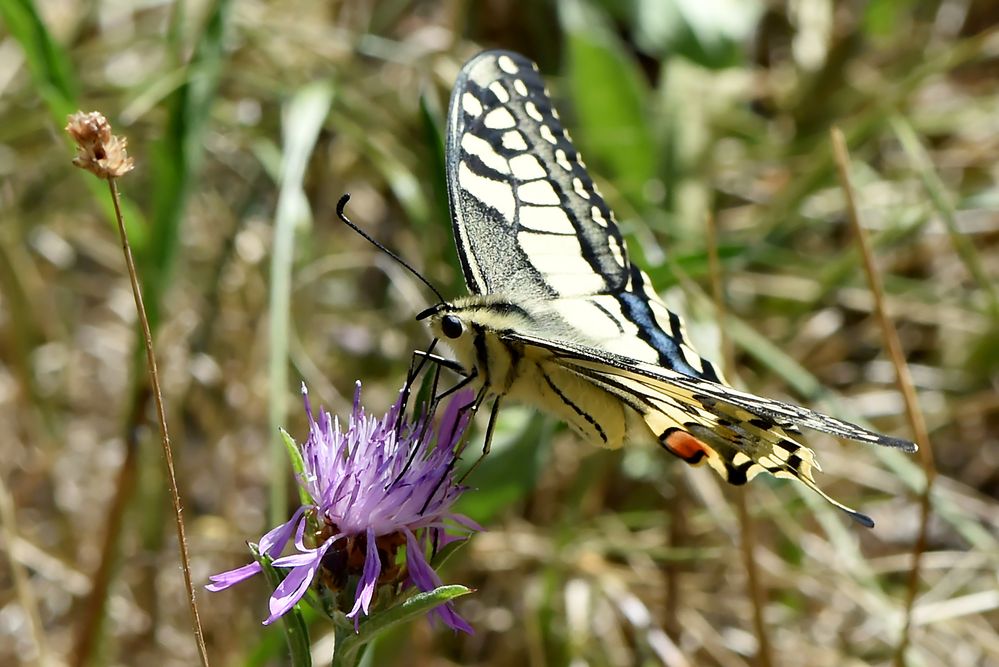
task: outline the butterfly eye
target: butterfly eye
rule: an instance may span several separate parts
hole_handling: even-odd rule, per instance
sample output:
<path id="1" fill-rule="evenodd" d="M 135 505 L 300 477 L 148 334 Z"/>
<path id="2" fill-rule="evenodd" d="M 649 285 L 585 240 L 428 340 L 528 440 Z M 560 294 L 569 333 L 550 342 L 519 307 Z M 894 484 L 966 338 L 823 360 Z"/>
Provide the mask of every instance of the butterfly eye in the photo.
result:
<path id="1" fill-rule="evenodd" d="M 441 321 L 441 330 L 446 337 L 453 339 L 459 338 L 463 333 L 464 327 L 461 319 L 453 315 L 445 315 Z"/>

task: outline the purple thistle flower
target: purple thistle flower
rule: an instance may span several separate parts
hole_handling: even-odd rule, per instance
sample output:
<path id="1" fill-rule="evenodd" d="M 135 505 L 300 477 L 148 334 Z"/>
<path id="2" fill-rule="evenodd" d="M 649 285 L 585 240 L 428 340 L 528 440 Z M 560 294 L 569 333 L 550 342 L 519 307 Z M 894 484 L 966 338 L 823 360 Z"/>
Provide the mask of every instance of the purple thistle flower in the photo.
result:
<path id="1" fill-rule="evenodd" d="M 273 558 L 272 566 L 291 570 L 270 597 L 268 625 L 293 607 L 304 595 L 316 577 L 332 590 L 343 590 L 351 577 L 358 579 L 353 605 L 347 614 L 357 627 L 361 614 L 368 615 L 378 586 L 410 583 L 423 592 L 441 586 L 441 580 L 426 560 L 427 549 L 440 547 L 456 539 L 462 539 L 482 527 L 449 510 L 464 488 L 457 485 L 452 477 L 456 446 L 468 423 L 471 392 L 459 392 L 447 404 L 435 429 L 430 425 L 434 415 L 421 415 L 412 423 L 405 415 L 406 389 L 382 419 L 367 415 L 360 405 L 360 385 L 358 381 L 352 411 L 345 432 L 337 419 L 323 410 L 315 420 L 304 384 L 302 389 L 310 424 L 309 438 L 300 447 L 305 471 L 298 481 L 313 502 L 298 509 L 289 521 L 267 532 L 258 543 L 260 553 Z M 209 591 L 221 591 L 262 571 L 257 562 L 210 577 Z M 472 629 L 447 602 L 431 612 L 451 628 L 472 633 Z M 292 540 L 297 553 L 278 557 Z M 405 546 L 405 568 L 397 563 L 398 550 Z"/>

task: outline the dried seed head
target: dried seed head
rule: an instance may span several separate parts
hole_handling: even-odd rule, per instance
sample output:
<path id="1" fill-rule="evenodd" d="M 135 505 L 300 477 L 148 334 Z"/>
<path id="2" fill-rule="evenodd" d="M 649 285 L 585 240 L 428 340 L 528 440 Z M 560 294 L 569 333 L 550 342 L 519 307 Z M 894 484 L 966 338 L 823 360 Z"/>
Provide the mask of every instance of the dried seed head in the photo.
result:
<path id="1" fill-rule="evenodd" d="M 112 135 L 110 123 L 100 112 L 95 111 L 90 113 L 78 112 L 69 116 L 66 130 L 73 138 L 77 144 L 77 155 L 73 160 L 74 165 L 92 172 L 99 177 L 107 179 L 119 177 L 135 168 L 133 159 L 127 156 L 126 149 L 127 142 L 125 138 Z"/>

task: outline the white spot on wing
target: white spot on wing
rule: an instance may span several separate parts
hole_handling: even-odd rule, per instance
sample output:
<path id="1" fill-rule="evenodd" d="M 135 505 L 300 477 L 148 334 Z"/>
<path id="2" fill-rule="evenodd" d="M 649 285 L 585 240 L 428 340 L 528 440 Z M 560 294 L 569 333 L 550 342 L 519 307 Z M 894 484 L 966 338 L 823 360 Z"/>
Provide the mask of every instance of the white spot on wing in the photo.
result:
<path id="1" fill-rule="evenodd" d="M 469 92 L 465 92 L 462 96 L 462 109 L 468 114 L 475 117 L 480 116 L 483 110 L 481 103 L 478 98 Z"/>
<path id="2" fill-rule="evenodd" d="M 625 262 L 621 246 L 617 239 L 612 236 L 608 236 L 608 245 L 615 261 L 619 266 L 623 267 L 625 266 Z"/>
<path id="3" fill-rule="evenodd" d="M 783 462 L 786 462 L 789 457 L 789 452 L 782 447 L 778 446 L 774 446 L 771 452 L 771 456 L 774 457 Z"/>
<path id="4" fill-rule="evenodd" d="M 769 456 L 763 456 L 759 458 L 758 457 L 757 462 L 765 468 L 769 470 L 775 470 L 780 468 L 781 466 L 780 462 L 770 458 Z"/>
<path id="5" fill-rule="evenodd" d="M 570 172 L 572 171 L 572 166 L 568 159 L 566 154 L 563 149 L 557 149 L 555 153 L 556 157 L 556 161 L 565 171 Z"/>
<path id="6" fill-rule="evenodd" d="M 506 104 L 510 98 L 509 94 L 500 81 L 495 81 L 489 85 L 489 88 L 500 102 Z"/>
<path id="7" fill-rule="evenodd" d="M 621 305 L 615 297 L 605 294 L 591 294 L 585 296 L 586 308 L 593 309 L 586 319 L 582 320 L 577 308 L 577 318 L 569 319 L 570 311 L 564 311 L 568 320 L 583 329 L 592 340 L 593 344 L 609 352 L 640 361 L 652 364 L 659 364 L 659 353 L 647 343 L 638 337 L 638 327 L 621 313 Z M 552 305 L 562 312 L 560 306 L 567 299 L 560 299 Z"/>
<path id="8" fill-rule="evenodd" d="M 602 227 L 606 228 L 608 225 L 608 221 L 604 217 L 600 209 L 596 206 L 592 206 L 590 211 L 592 220 Z"/>
<path id="9" fill-rule="evenodd" d="M 497 63 L 501 70 L 509 74 L 516 74 L 519 70 L 515 62 L 508 56 L 503 55 L 498 58 Z"/>
<path id="10" fill-rule="evenodd" d="M 698 372 L 703 372 L 703 367 L 702 360 L 698 354 L 693 349 L 686 345 L 681 345 L 680 348 L 687 363 Z"/>
<path id="11" fill-rule="evenodd" d="M 465 133 L 461 139 L 461 147 L 465 152 L 478 158 L 491 169 L 500 173 L 509 174 L 509 165 L 506 159 L 496 153 L 491 144 L 487 141 L 473 134 Z"/>
<path id="12" fill-rule="evenodd" d="M 472 196 L 491 208 L 499 212 L 507 222 L 512 224 L 514 217 L 516 206 L 512 190 L 507 183 L 480 176 L 471 171 L 466 162 L 462 161 L 459 167 L 458 181 L 460 186 Z"/>
<path id="13" fill-rule="evenodd" d="M 528 147 L 522 134 L 516 130 L 510 130 L 512 131 L 505 132 L 502 137 L 502 144 L 504 148 L 511 150 L 522 151 L 526 151 Z"/>
<path id="14" fill-rule="evenodd" d="M 573 188 L 576 193 L 581 197 L 588 200 L 590 197 L 589 192 L 585 188 L 580 178 L 574 176 L 573 181 Z"/>
<path id="15" fill-rule="evenodd" d="M 538 206 L 521 206 L 519 210 L 519 222 L 526 230 L 558 234 L 574 234 L 574 229 L 565 211 L 561 207 Z"/>
<path id="16" fill-rule="evenodd" d="M 516 79 L 513 84 L 515 91 L 521 96 L 527 97 L 528 93 L 528 90 L 525 83 L 520 79 Z"/>
<path id="17" fill-rule="evenodd" d="M 537 180 L 520 185 L 517 190 L 517 196 L 523 203 L 541 205 L 557 206 L 561 203 L 559 197 L 549 181 L 545 180 Z"/>
<path id="18" fill-rule="evenodd" d="M 510 166 L 515 177 L 519 180 L 525 181 L 538 179 L 546 177 L 546 172 L 536 156 L 529 153 L 525 153 L 512 158 L 509 162 Z"/>
<path id="19" fill-rule="evenodd" d="M 509 129 L 515 127 L 516 122 L 510 111 L 503 107 L 499 107 L 487 113 L 484 119 L 484 123 L 487 128 L 496 130 L 503 129 Z"/>
<path id="20" fill-rule="evenodd" d="M 557 145 L 557 140 L 551 129 L 546 125 L 540 125 L 540 134 L 543 139 L 549 143 L 553 145 Z M 488 121 L 488 115 L 487 117 L 487 123 Z"/>
<path id="21" fill-rule="evenodd" d="M 568 299 L 562 298 L 555 301 L 553 305 L 558 313 L 568 322 L 580 330 L 580 336 L 585 335 L 591 344 L 603 347 L 606 342 L 621 338 L 622 334 L 619 320 L 623 319 L 619 309 L 613 303 L 599 304 L 593 299 Z M 603 307 L 608 304 L 611 308 Z"/>
<path id="22" fill-rule="evenodd" d="M 539 123 L 543 123 L 544 118 L 533 102 L 527 101 L 524 106 L 526 112 L 531 118 Z"/>

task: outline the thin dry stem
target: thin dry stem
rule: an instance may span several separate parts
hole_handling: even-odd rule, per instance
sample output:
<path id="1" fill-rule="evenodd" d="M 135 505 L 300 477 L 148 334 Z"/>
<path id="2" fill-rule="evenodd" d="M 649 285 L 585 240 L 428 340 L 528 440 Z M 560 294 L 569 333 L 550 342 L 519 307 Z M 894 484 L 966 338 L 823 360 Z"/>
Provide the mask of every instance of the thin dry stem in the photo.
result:
<path id="1" fill-rule="evenodd" d="M 758 566 L 754 553 L 755 537 L 754 523 L 748 509 L 744 487 L 738 487 L 735 496 L 740 526 L 740 545 L 747 576 L 748 589 L 753 609 L 753 625 L 758 644 L 758 664 L 762 667 L 769 667 L 773 664 L 771 647 L 764 617 L 764 601 Z M 706 216 L 707 238 L 712 293 L 717 317 L 719 324 L 723 357 L 722 364 L 726 376 L 733 367 L 733 355 L 731 343 L 726 334 L 724 323 L 726 313 L 722 275 L 718 252 L 717 224 L 710 210 Z"/>
<path id="2" fill-rule="evenodd" d="M 192 578 L 180 497 L 175 471 L 165 409 L 163 401 L 151 332 L 143 301 L 141 289 L 121 210 L 116 179 L 134 168 L 134 162 L 125 152 L 127 140 L 112 134 L 110 123 L 97 111 L 88 113 L 78 112 L 69 117 L 66 130 L 77 142 L 78 154 L 73 161 L 75 165 L 107 180 L 137 312 L 143 336 L 151 391 L 156 409 L 175 520 L 181 564 L 192 618 L 192 624 L 201 663 L 205 667 L 209 665 Z M 89 659 L 95 633 L 84 631 L 78 639 L 78 645 L 77 660 L 82 661 Z M 92 619 L 82 626 L 93 630 L 97 622 Z M 121 493 L 130 487 L 127 481 L 118 486 Z M 118 532 L 109 530 L 109 536 L 115 537 Z"/>
<path id="3" fill-rule="evenodd" d="M 870 289 L 874 298 L 876 311 L 884 342 L 896 371 L 897 385 L 903 397 L 907 416 L 915 441 L 919 447 L 920 461 L 923 467 L 926 481 L 920 496 L 920 526 L 913 548 L 913 560 L 909 575 L 902 632 L 894 656 L 894 664 L 900 666 L 905 665 L 905 653 L 909 640 L 914 602 L 918 592 L 922 557 L 926 548 L 929 520 L 931 512 L 931 492 L 936 473 L 930 441 L 924 417 L 919 405 L 909 367 L 905 359 L 896 329 L 887 314 L 883 286 L 866 234 L 860 222 L 849 174 L 849 158 L 844 136 L 838 128 L 834 127 L 830 131 L 837 168 L 846 199 L 847 211 L 863 261 Z"/>
<path id="4" fill-rule="evenodd" d="M 204 667 L 208 667 L 209 663 L 200 620 L 190 567 L 190 561 L 182 512 L 182 506 L 175 471 L 164 404 L 161 391 L 151 332 L 143 301 L 137 274 L 121 211 L 115 178 L 107 178 L 111 194 L 134 299 L 141 326 L 148 367 L 151 389 L 161 433 L 161 440 L 167 471 L 167 475 L 174 512 L 182 570 L 188 595 L 194 633 L 201 663 Z"/>

